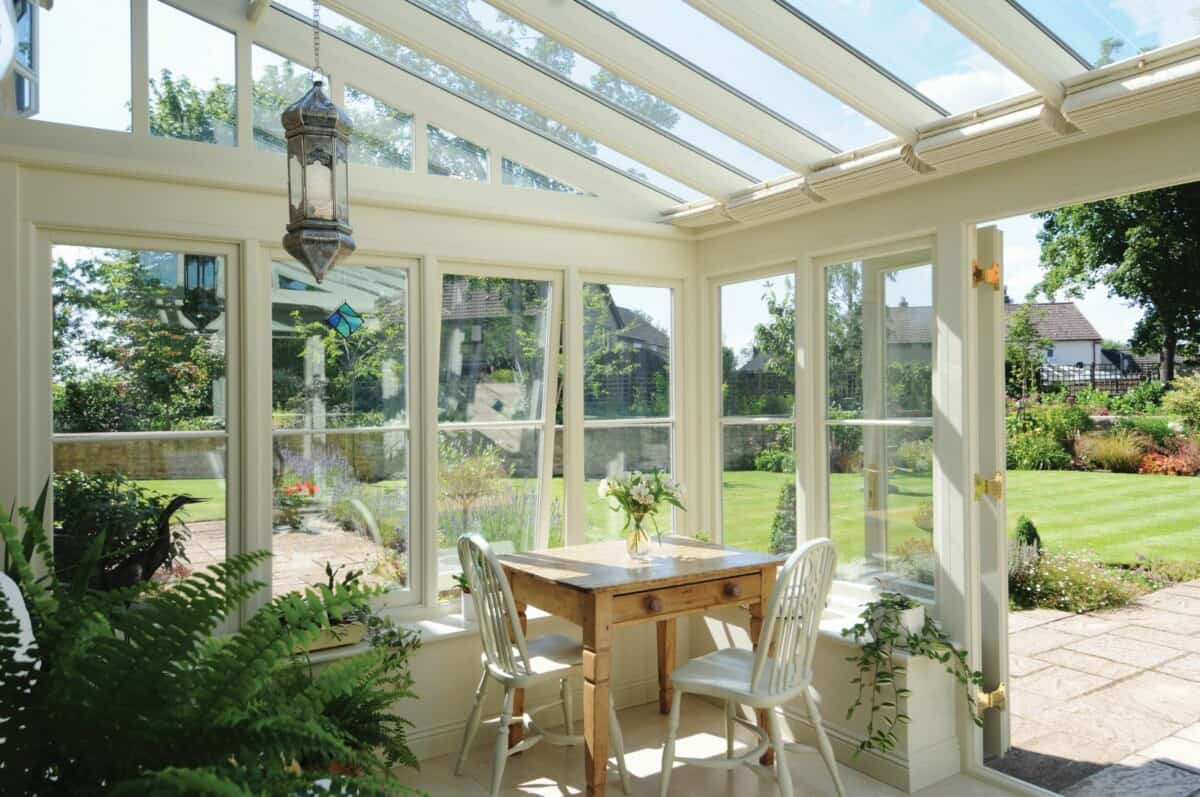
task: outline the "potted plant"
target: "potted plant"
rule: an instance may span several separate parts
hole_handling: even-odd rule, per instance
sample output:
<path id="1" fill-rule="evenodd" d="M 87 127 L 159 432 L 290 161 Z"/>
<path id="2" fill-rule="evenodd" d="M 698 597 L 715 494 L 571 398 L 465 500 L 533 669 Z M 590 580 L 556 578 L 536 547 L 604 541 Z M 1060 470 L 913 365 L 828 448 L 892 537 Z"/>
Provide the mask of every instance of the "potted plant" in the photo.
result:
<path id="1" fill-rule="evenodd" d="M 841 633 L 861 647 L 858 654 L 846 660 L 856 664 L 857 673 L 850 683 L 858 686 L 858 694 L 846 714 L 847 721 L 865 704 L 864 696 L 869 693 L 869 715 L 865 738 L 859 743 L 856 755 L 864 750 L 891 751 L 897 743 L 896 726 L 908 722 L 909 718 L 901 709 L 900 702 L 910 696 L 910 691 L 897 685 L 897 677 L 904 674 L 905 668 L 894 664 L 894 654 L 897 647 L 907 649 L 910 656 L 920 656 L 942 664 L 962 687 L 969 714 L 977 725 L 982 726 L 975 699 L 975 690 L 983 684 L 983 673 L 969 668 L 966 650 L 958 648 L 932 618 L 923 618 L 923 623 L 914 631 L 911 625 L 917 615 L 913 610 L 915 601 L 898 593 L 882 593 L 878 598 L 864 605 L 858 622 Z"/>
<path id="2" fill-rule="evenodd" d="M 319 486 L 311 480 L 291 479 L 277 489 L 276 502 L 276 527 L 281 530 L 302 531 L 306 530 L 306 515 L 314 505 Z"/>
<path id="3" fill-rule="evenodd" d="M 463 573 L 456 573 L 453 578 L 461 593 L 461 613 L 465 624 L 475 622 L 476 618 L 475 607 L 468 580 Z"/>
<path id="4" fill-rule="evenodd" d="M 614 499 L 610 506 L 614 512 L 621 511 L 626 516 L 623 530 L 628 532 L 626 546 L 630 557 L 636 560 L 649 560 L 650 540 L 645 525 L 647 517 L 653 522 L 656 535 L 661 545 L 661 534 L 656 517 L 664 506 L 672 506 L 684 511 L 681 487 L 656 467 L 651 473 L 645 474 L 639 471 L 624 473 L 601 481 L 598 490 L 600 497 Z"/>
<path id="5" fill-rule="evenodd" d="M 366 610 L 356 609 L 345 614 L 333 621 L 318 634 L 316 638 L 306 644 L 303 650 L 310 652 L 358 644 L 362 642 L 367 633 Z M 335 567 L 328 561 L 325 566 L 326 580 L 315 585 L 318 589 L 334 591 L 363 589 L 360 579 L 363 574 L 362 570 L 348 570 L 339 582 L 337 578 L 344 566 Z M 370 590 L 364 590 L 370 594 Z"/>

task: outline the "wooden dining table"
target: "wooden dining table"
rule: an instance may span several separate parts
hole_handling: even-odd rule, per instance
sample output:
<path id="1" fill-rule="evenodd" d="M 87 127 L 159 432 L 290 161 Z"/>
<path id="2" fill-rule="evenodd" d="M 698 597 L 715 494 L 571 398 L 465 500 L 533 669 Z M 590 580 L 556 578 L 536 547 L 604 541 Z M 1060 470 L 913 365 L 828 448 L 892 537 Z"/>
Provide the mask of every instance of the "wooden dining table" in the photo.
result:
<path id="1" fill-rule="evenodd" d="M 671 675 L 675 660 L 676 618 L 724 606 L 745 605 L 749 609 L 751 641 L 757 646 L 766 602 L 770 597 L 778 567 L 785 557 L 703 543 L 688 538 L 666 537 L 654 544 L 649 561 L 632 560 L 621 540 L 511 554 L 498 557 L 509 579 L 523 632 L 527 623 L 526 610 L 530 605 L 582 627 L 584 685 L 583 689 L 584 761 L 588 796 L 606 794 L 609 729 L 609 708 L 613 630 L 649 622 L 657 623 L 657 660 L 660 712 L 668 714 L 673 697 Z M 510 728 L 510 745 L 520 743 L 525 729 L 519 722 Z M 514 716 L 524 712 L 524 695 L 520 689 L 515 695 Z M 759 726 L 766 728 L 766 714 L 759 712 Z M 763 763 L 770 763 L 769 752 Z"/>

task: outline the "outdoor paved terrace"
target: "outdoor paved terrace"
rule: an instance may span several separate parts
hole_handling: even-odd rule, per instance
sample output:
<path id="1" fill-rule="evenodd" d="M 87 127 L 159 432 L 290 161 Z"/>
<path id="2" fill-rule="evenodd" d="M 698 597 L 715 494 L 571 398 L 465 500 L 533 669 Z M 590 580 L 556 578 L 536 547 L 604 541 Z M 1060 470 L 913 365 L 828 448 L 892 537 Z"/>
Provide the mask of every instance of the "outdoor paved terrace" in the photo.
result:
<path id="1" fill-rule="evenodd" d="M 1102 797 L 1143 794 L 1159 797 L 1183 797 L 1200 793 L 1200 581 L 1192 581 L 1149 594 L 1129 607 L 1080 615 L 1043 609 L 1010 613 L 1011 730 L 1013 750 L 993 767 L 1069 797 Z"/>

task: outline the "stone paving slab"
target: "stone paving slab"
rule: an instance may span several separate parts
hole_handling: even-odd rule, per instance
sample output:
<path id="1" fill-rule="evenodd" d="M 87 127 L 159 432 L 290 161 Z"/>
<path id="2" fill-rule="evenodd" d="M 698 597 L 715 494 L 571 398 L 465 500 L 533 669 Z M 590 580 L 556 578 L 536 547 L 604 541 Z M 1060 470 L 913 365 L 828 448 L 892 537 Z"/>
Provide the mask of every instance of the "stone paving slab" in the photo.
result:
<path id="1" fill-rule="evenodd" d="M 1140 671 L 1138 667 L 1063 648 L 1040 652 L 1034 661 L 1055 664 L 1074 670 L 1112 680 L 1126 678 Z M 1018 676 L 1022 673 L 1013 673 L 1010 661 L 1010 674 Z"/>
<path id="2" fill-rule="evenodd" d="M 1071 650 L 1143 668 L 1153 667 L 1178 656 L 1180 652 L 1174 649 L 1150 643 L 1109 634 L 1102 636 L 1088 638 L 1065 645 Z"/>
<path id="3" fill-rule="evenodd" d="M 1134 795 L 1152 795 L 1156 797 L 1190 797 L 1200 789 L 1200 776 L 1190 770 L 1154 760 L 1135 768 L 1119 766 L 1109 767 L 1066 789 L 1063 793 L 1064 797 L 1130 797 Z"/>

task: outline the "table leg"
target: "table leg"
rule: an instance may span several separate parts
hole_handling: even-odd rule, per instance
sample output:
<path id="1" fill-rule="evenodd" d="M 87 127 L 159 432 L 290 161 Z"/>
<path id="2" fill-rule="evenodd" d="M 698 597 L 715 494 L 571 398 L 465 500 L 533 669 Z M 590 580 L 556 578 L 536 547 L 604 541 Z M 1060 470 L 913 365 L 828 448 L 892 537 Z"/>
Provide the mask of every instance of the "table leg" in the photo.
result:
<path id="1" fill-rule="evenodd" d="M 676 619 L 657 621 L 657 654 L 659 689 L 659 709 L 661 714 L 669 714 L 674 691 L 671 682 L 671 674 L 675 666 L 676 656 Z"/>
<path id="2" fill-rule="evenodd" d="M 587 785 L 586 792 L 589 797 L 604 797 L 606 790 L 609 733 L 612 596 L 607 594 L 592 594 L 588 599 L 584 614 L 583 633 L 583 670 L 584 680 L 583 695 L 585 772 Z"/>
<path id="3" fill-rule="evenodd" d="M 776 572 L 774 566 L 761 570 L 761 587 L 759 600 L 749 605 L 750 619 L 750 636 L 755 648 L 759 645 L 763 624 L 765 609 L 774 587 Z M 765 709 L 756 709 L 758 726 L 769 734 L 770 730 L 770 720 L 769 711 Z M 773 749 L 769 748 L 760 756 L 760 763 L 766 766 L 772 766 L 775 758 Z"/>
<path id="4" fill-rule="evenodd" d="M 513 711 L 512 716 L 517 719 L 524 716 L 525 690 L 519 688 L 514 691 Z M 521 721 L 509 727 L 509 747 L 511 748 L 519 744 L 524 738 L 524 726 Z M 527 634 L 527 603 L 514 599 L 522 635 Z"/>

